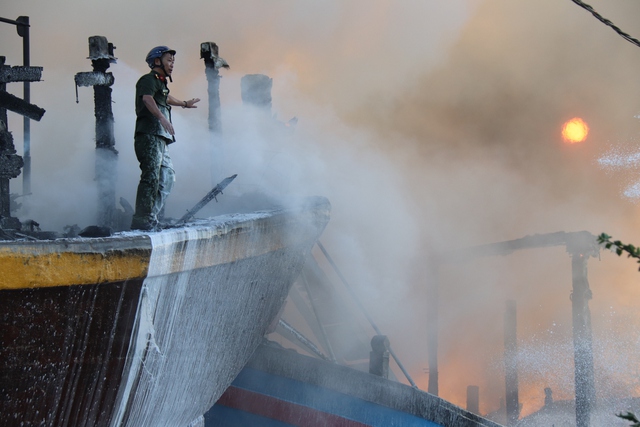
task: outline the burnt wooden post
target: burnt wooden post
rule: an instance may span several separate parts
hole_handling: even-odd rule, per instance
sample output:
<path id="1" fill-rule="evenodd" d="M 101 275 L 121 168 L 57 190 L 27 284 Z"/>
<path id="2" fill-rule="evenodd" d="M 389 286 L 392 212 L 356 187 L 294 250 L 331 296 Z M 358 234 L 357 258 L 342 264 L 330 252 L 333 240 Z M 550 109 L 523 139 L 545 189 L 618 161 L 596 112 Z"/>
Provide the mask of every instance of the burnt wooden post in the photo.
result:
<path id="1" fill-rule="evenodd" d="M 115 81 L 112 73 L 106 71 L 116 60 L 113 54 L 115 47 L 102 36 L 91 36 L 89 40 L 90 59 L 93 67 L 93 72 L 82 72 L 75 75 L 76 86 L 93 86 L 94 90 L 95 115 L 96 119 L 95 127 L 96 151 L 95 177 L 98 188 L 98 224 L 113 227 L 116 222 L 115 193 L 117 157 L 118 153 L 115 148 L 114 127 L 114 119 L 112 109 L 111 87 Z"/>
<path id="2" fill-rule="evenodd" d="M 3 77 L 10 67 L 5 65 L 6 57 L 0 55 L 0 93 L 6 93 L 6 79 Z M 5 129 L 8 125 L 7 111 L 6 107 L 0 105 L 0 122 L 3 122 Z"/>
<path id="3" fill-rule="evenodd" d="M 24 160 L 23 187 L 23 194 L 31 194 L 31 166 L 30 143 L 30 118 L 27 116 L 23 116 L 23 138 L 24 150 L 23 154 Z M 29 16 L 19 16 L 16 21 L 17 22 L 16 29 L 18 34 L 23 40 L 23 67 L 30 67 L 30 57 Z M 30 104 L 30 82 L 26 79 L 23 83 L 23 99 L 25 103 Z"/>
<path id="4" fill-rule="evenodd" d="M 3 223 L 5 218 L 9 218 L 11 214 L 10 207 L 10 194 L 9 179 L 17 177 L 8 172 L 13 168 L 5 166 L 4 162 L 6 154 L 10 155 L 15 152 L 15 148 L 13 144 L 13 136 L 6 130 L 7 118 L 7 112 L 6 108 L 0 108 L 0 162 L 3 162 L 0 166 L 0 228 L 8 228 Z M 0 69 L 9 68 L 4 65 L 6 59 L 3 55 L 0 59 Z M 0 80 L 0 92 L 6 92 L 6 83 Z M 21 165 L 19 165 L 17 173 L 19 174 Z"/>
<path id="5" fill-rule="evenodd" d="M 219 48 L 215 42 L 203 42 L 200 46 L 200 57 L 204 60 L 205 66 L 205 73 L 208 85 L 208 124 L 210 132 L 218 135 L 221 131 L 221 126 L 220 97 L 219 90 L 221 77 L 219 74 L 219 68 L 229 68 L 227 62 L 219 56 Z"/>
<path id="6" fill-rule="evenodd" d="M 515 426 L 519 418 L 518 372 L 517 369 L 517 308 L 515 300 L 508 300 L 506 303 L 506 309 L 504 319 L 504 337 L 505 359 L 505 375 L 506 397 L 506 404 L 507 426 Z"/>
<path id="7" fill-rule="evenodd" d="M 22 157 L 16 154 L 12 136 L 5 128 L 4 122 L 0 122 L 0 228 L 21 230 L 21 226 L 20 221 L 16 218 L 11 217 L 10 202 L 10 187 L 9 180 L 17 177 L 20 173 L 24 163 Z"/>
<path id="8" fill-rule="evenodd" d="M 273 81 L 269 76 L 261 74 L 250 74 L 242 77 L 241 82 L 241 97 L 244 104 L 250 105 L 270 115 L 272 106 L 272 99 L 271 92 Z"/>
<path id="9" fill-rule="evenodd" d="M 221 119 L 221 107 L 219 90 L 221 77 L 219 71 L 222 68 L 230 68 L 227 62 L 219 56 L 219 48 L 215 42 L 204 42 L 200 44 L 200 57 L 204 60 L 205 68 L 205 73 L 208 85 L 208 125 L 210 134 L 211 146 L 211 173 L 212 183 L 218 182 L 221 177 L 224 163 L 223 156 L 223 151 L 221 143 L 222 128 Z"/>
<path id="10" fill-rule="evenodd" d="M 479 387 L 477 386 L 471 385 L 467 387 L 467 402 L 466 407 L 467 411 L 471 412 L 475 414 L 480 415 L 479 408 Z"/>
<path id="11" fill-rule="evenodd" d="M 30 59 L 29 16 L 19 16 L 15 21 L 4 18 L 0 18 L 0 22 L 16 25 L 17 34 L 23 39 L 23 68 L 30 68 Z M 24 161 L 23 186 L 23 194 L 29 194 L 31 191 L 30 173 L 31 169 L 30 142 L 30 116 L 24 115 L 23 121 Z M 23 80 L 23 100 L 26 105 L 30 105 L 30 80 Z M 4 117 L 0 117 L 1 120 L 8 126 L 6 118 L 6 110 Z M 6 89 L 0 89 L 3 91 Z"/>
<path id="12" fill-rule="evenodd" d="M 44 114 L 45 110 L 6 92 L 6 83 L 13 82 L 39 81 L 41 77 L 42 67 L 13 67 L 5 65 L 5 57 L 0 55 L 0 227 L 8 229 L 20 229 L 21 225 L 19 219 L 11 217 L 10 194 L 10 187 L 9 180 L 18 177 L 25 163 L 22 157 L 16 154 L 13 138 L 7 127 L 7 110 L 39 121 Z"/>
<path id="13" fill-rule="evenodd" d="M 586 427 L 590 426 L 591 411 L 595 403 L 595 388 L 593 358 L 591 317 L 588 303 L 592 296 L 588 281 L 587 270 L 587 264 L 589 256 L 597 256 L 599 252 L 599 247 L 592 236 L 577 235 L 567 243 L 567 252 L 572 256 L 572 292 L 570 297 L 572 304 L 574 355 L 576 423 L 576 427 Z"/>
<path id="14" fill-rule="evenodd" d="M 428 373 L 428 393 L 432 394 L 437 396 L 439 392 L 438 387 L 438 319 L 439 291 L 438 264 L 433 260 L 428 262 L 427 281 L 428 296 L 427 297 L 427 315 Z"/>
<path id="15" fill-rule="evenodd" d="M 372 350 L 370 353 L 369 373 L 375 375 L 385 378 L 388 378 L 389 374 L 389 359 L 390 351 L 389 353 L 390 343 L 386 335 L 377 335 L 372 338 L 371 343 Z"/>
<path id="16" fill-rule="evenodd" d="M 32 116 L 23 114 L 23 146 L 24 162 L 23 185 L 23 194 L 30 194 L 31 190 L 31 166 L 30 143 L 30 120 Z M 29 16 L 19 16 L 15 21 L 4 18 L 0 18 L 0 22 L 16 25 L 17 34 L 23 39 L 23 69 L 30 69 L 30 55 Z M 31 105 L 30 100 L 30 82 L 35 80 L 22 80 L 23 84 L 23 100 L 24 105 Z M 6 109 L 0 118 L 8 128 L 8 123 L 6 119 Z M 44 109 L 42 112 L 37 120 L 44 114 Z M 2 88 L 0 93 L 7 93 Z M 38 67 L 41 73 L 42 68 Z"/>
<path id="17" fill-rule="evenodd" d="M 587 277 L 587 264 L 592 248 L 585 245 L 567 245 L 567 250 L 572 256 L 572 291 L 571 295 L 573 327 L 575 380 L 576 422 L 576 427 L 586 427 L 590 426 L 591 410 L 595 402 L 595 393 L 591 318 L 588 303 L 592 296 Z"/>
<path id="18" fill-rule="evenodd" d="M 552 390 L 550 387 L 546 387 L 544 390 L 545 396 L 544 405 L 547 406 L 553 405 L 553 399 Z"/>

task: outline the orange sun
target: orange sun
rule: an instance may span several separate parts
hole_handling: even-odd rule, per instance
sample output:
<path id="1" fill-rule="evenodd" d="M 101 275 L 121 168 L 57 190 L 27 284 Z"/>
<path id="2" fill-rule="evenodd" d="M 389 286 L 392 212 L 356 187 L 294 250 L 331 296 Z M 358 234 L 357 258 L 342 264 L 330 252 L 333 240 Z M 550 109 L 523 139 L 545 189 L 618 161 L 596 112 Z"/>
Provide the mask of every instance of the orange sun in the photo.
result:
<path id="1" fill-rule="evenodd" d="M 585 141 L 587 137 L 589 132 L 589 128 L 587 124 L 581 118 L 573 118 L 565 123 L 562 128 L 562 135 L 563 139 L 566 143 L 573 144 Z"/>

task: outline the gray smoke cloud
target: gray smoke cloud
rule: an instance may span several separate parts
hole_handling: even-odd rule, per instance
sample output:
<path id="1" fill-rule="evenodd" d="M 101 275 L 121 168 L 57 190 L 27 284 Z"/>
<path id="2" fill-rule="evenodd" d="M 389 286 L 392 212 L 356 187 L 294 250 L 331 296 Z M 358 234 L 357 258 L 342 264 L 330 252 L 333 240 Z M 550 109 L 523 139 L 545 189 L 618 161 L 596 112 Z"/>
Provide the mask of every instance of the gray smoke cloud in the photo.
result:
<path id="1" fill-rule="evenodd" d="M 623 195 L 628 175 L 604 171 L 596 161 L 613 146 L 636 146 L 633 136 L 637 135 L 638 81 L 635 77 L 639 50 L 570 2 L 540 2 L 518 3 L 497 0 L 480 2 L 443 64 L 416 80 L 384 114 L 369 122 L 388 135 L 399 133 L 410 142 L 400 156 L 413 166 L 407 168 L 416 196 L 415 211 L 430 214 L 421 230 L 425 241 L 451 247 L 513 239 L 534 233 L 587 230 L 595 234 L 605 231 L 624 240 L 638 241 L 636 205 Z M 445 389 L 441 394 L 464 405 L 463 387 L 476 381 L 493 401 L 485 406 L 487 412 L 496 408 L 505 387 L 500 369 L 486 371 L 501 356 L 504 302 L 509 297 L 517 300 L 523 360 L 530 362 L 532 336 L 545 335 L 551 343 L 561 334 L 563 343 L 571 340 L 570 288 L 571 274 L 568 254 L 561 248 L 532 250 L 500 259 L 478 260 L 464 267 L 444 268 L 442 279 L 440 377 Z M 617 348 L 626 343 L 638 348 L 636 307 L 626 297 L 638 296 L 638 274 L 632 263 L 616 260 L 604 251 L 600 260 L 590 261 L 596 366 L 599 392 L 637 395 L 637 374 L 602 348 Z M 572 353 L 565 359 L 538 350 L 534 359 L 548 370 L 538 375 L 523 367 L 527 382 L 520 382 L 524 414 L 542 405 L 545 385 L 555 390 L 555 398 L 570 399 L 573 392 Z M 638 11 L 638 4 L 593 2 L 594 8 L 630 32 L 635 26 L 628 18 Z M 564 121 L 577 116 L 586 119 L 592 131 L 583 144 L 564 145 L 559 132 Z M 367 118 L 360 114 L 356 122 L 365 123 Z M 558 365 L 566 375 L 557 375 Z M 418 306 L 424 299 L 413 298 Z"/>
<path id="2" fill-rule="evenodd" d="M 32 124 L 33 194 L 28 201 L 29 215 L 51 230 L 73 222 L 87 226 L 95 216 L 93 97 L 90 88 L 80 88 L 80 104 L 75 103 L 73 74 L 89 70 L 87 37 L 100 34 L 116 45 L 113 89 L 116 147 L 119 151 L 118 194 L 133 202 L 139 173 L 132 147 L 134 84 L 147 69 L 143 58 L 151 47 L 165 43 L 178 51 L 171 92 L 179 98 L 202 97 L 199 110 L 173 110 L 178 142 L 170 147 L 179 180 L 166 206 L 171 216 L 179 216 L 208 190 L 217 177 L 239 173 L 228 195 L 275 190 L 279 196 L 323 194 L 333 202 L 333 218 L 322 240 L 356 288 L 422 389 L 426 389 L 426 300 L 424 261 L 431 251 L 513 239 L 535 233 L 587 230 L 595 234 L 605 231 L 626 241 L 639 242 L 638 206 L 621 196 L 628 175 L 604 172 L 596 160 L 637 133 L 640 51 L 569 1 L 514 2 L 509 0 L 395 1 L 192 1 L 184 3 L 70 0 L 56 5 L 16 2 L 3 6 L 3 17 L 31 16 L 31 64 L 44 66 L 43 81 L 32 85 L 32 102 L 48 110 L 41 122 Z M 542 351 L 551 342 L 571 342 L 570 258 L 562 248 L 535 250 L 443 269 L 441 281 L 440 387 L 442 396 L 464 407 L 466 385 L 481 385 L 481 411 L 496 410 L 504 390 L 501 368 L 504 300 L 517 299 L 524 365 L 521 398 L 526 413 L 542 405 L 544 385 L 552 387 L 556 398 L 572 398 L 571 354 L 559 356 Z M 638 276 L 633 263 L 606 253 L 589 263 L 595 340 L 632 343 L 628 360 L 636 360 Z M 240 77 L 259 72 L 274 77 L 273 110 L 283 122 L 296 115 L 300 120 L 294 136 L 276 142 L 247 122 L 240 105 Z M 221 73 L 223 141 L 212 152 L 207 131 L 205 69 L 197 54 L 202 41 L 215 41 L 232 69 Z M 607 366 L 607 389 L 619 394 L 638 394 L 637 385 L 625 383 L 629 367 L 603 350 L 597 353 L 597 366 Z M 633 33 L 640 6 L 631 1 L 611 3 L 593 0 L 590 4 L 621 27 Z M 562 123 L 576 115 L 588 122 L 592 133 L 583 144 L 565 145 L 559 136 Z M 21 65 L 21 41 L 12 26 L 2 25 L 3 54 L 10 65 Z M 9 126 L 21 151 L 21 119 L 10 113 Z M 564 376 L 550 368 L 559 359 Z M 9 84 L 10 92 L 21 95 L 21 86 Z M 20 177 L 11 183 L 14 193 L 20 190 Z"/>

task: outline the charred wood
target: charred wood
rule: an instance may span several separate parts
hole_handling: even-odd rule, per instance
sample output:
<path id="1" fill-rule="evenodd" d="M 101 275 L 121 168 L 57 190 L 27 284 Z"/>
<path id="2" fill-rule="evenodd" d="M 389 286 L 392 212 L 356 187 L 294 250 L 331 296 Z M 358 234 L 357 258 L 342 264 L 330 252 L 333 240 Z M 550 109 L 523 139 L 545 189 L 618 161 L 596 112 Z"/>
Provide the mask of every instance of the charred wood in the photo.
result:
<path id="1" fill-rule="evenodd" d="M 273 81 L 269 76 L 260 74 L 249 74 L 251 75 L 246 75 L 241 78 L 241 96 L 243 103 L 271 112 L 272 104 L 272 99 L 271 92 Z"/>
<path id="2" fill-rule="evenodd" d="M 201 51 L 200 55 L 205 64 L 205 73 L 208 84 L 208 102 L 209 106 L 208 119 L 209 131 L 216 133 L 221 133 L 221 115 L 220 108 L 221 108 L 219 91 L 220 81 L 219 68 L 229 68 L 229 65 L 223 59 L 218 56 L 219 48 L 214 42 L 205 42 L 201 44 Z"/>
<path id="3" fill-rule="evenodd" d="M 13 137 L 11 133 L 3 129 L 0 129 L 0 178 L 5 179 L 16 178 L 20 173 L 20 171 L 23 166 L 23 159 L 18 155 L 16 153 L 15 147 L 13 143 Z"/>
<path id="4" fill-rule="evenodd" d="M 0 107 L 11 111 L 33 120 L 40 121 L 45 112 L 45 110 L 33 104 L 27 102 L 5 91 L 0 91 Z"/>
<path id="5" fill-rule="evenodd" d="M 75 81 L 76 85 L 81 87 L 98 86 L 110 86 L 114 84 L 115 79 L 112 73 L 97 72 L 80 72 L 75 75 Z"/>
<path id="6" fill-rule="evenodd" d="M 0 83 L 19 82 L 29 82 L 40 81 L 42 75 L 43 67 L 7 66 L 2 66 L 0 69 Z"/>

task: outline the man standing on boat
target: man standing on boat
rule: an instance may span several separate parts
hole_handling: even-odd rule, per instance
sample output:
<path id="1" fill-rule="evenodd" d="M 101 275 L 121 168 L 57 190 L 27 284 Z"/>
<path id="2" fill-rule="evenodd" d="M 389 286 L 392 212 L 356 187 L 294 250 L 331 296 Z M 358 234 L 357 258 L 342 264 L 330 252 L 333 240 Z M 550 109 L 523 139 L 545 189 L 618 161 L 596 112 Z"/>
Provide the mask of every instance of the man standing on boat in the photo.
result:
<path id="1" fill-rule="evenodd" d="M 171 120 L 171 106 L 179 106 L 183 108 L 198 108 L 195 104 L 201 100 L 195 97 L 187 101 L 180 101 L 169 94 L 167 79 L 171 82 L 171 78 L 176 51 L 164 46 L 157 46 L 148 53 L 146 61 L 151 69 L 149 73 L 142 76 L 137 82 L 135 103 L 136 113 L 136 121 L 134 141 L 136 156 L 140 163 L 141 175 L 137 190 L 135 212 L 132 220 L 131 229 L 150 231 L 159 230 L 158 217 L 173 186 L 175 175 L 167 146 L 176 140 Z"/>

